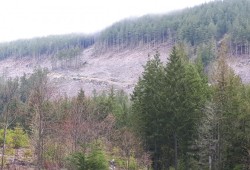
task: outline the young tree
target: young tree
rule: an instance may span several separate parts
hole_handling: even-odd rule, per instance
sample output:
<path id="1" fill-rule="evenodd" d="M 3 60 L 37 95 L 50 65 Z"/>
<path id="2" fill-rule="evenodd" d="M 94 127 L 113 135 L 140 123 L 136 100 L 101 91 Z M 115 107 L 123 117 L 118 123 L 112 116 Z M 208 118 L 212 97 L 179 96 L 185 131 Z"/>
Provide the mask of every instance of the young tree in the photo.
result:
<path id="1" fill-rule="evenodd" d="M 216 71 L 214 77 L 214 93 L 213 100 L 215 107 L 215 112 L 219 120 L 217 124 L 216 139 L 218 142 L 216 149 L 217 155 L 217 159 L 213 161 L 217 162 L 217 167 L 220 169 L 233 169 L 237 167 L 242 167 L 246 165 L 246 160 L 249 160 L 248 148 L 248 144 L 249 134 L 245 133 L 248 126 L 247 118 L 249 114 L 247 112 L 245 93 L 245 89 L 243 85 L 239 76 L 235 75 L 231 68 L 227 65 L 226 60 L 227 51 L 224 42 L 221 45 L 219 56 L 217 63 Z"/>
<path id="2" fill-rule="evenodd" d="M 5 82 L 4 81 L 2 85 L 1 83 L 0 99 L 1 105 L 3 109 L 2 111 L 3 121 L 3 127 L 4 131 L 3 142 L 2 156 L 1 165 L 1 169 L 3 169 L 4 165 L 5 148 L 7 131 L 8 128 L 13 122 L 16 118 L 17 109 L 18 91 L 18 79 L 13 79 L 15 80 L 9 79 Z"/>
<path id="3" fill-rule="evenodd" d="M 41 169 L 43 166 L 43 160 L 44 142 L 46 131 L 47 131 L 46 126 L 46 117 L 48 114 L 50 109 L 49 108 L 49 100 L 51 96 L 51 89 L 49 85 L 47 74 L 47 70 L 36 70 L 33 74 L 29 79 L 32 83 L 30 96 L 29 97 L 29 110 L 32 114 L 31 126 L 32 132 L 35 142 L 35 146 L 37 154 L 37 159 L 38 169 Z"/>

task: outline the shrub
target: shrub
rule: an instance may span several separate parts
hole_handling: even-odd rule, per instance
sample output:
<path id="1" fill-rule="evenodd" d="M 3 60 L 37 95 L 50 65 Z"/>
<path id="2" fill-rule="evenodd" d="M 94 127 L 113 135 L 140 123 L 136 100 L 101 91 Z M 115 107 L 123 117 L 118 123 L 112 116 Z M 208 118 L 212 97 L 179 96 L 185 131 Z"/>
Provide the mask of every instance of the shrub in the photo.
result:
<path id="1" fill-rule="evenodd" d="M 18 126 L 13 129 L 15 130 L 8 129 L 6 133 L 6 145 L 7 147 L 11 147 L 16 149 L 18 148 L 25 147 L 29 146 L 29 140 L 28 136 L 23 130 L 21 127 Z M 0 145 L 3 146 L 4 138 L 4 131 L 2 128 L 0 131 Z"/>
<path id="2" fill-rule="evenodd" d="M 104 152 L 99 143 L 95 144 L 94 143 L 91 147 L 91 151 L 87 154 L 80 152 L 76 152 L 70 155 L 68 158 L 70 168 L 78 170 L 108 170 L 109 168 L 109 166 L 108 161 L 107 161 L 105 152 Z"/>

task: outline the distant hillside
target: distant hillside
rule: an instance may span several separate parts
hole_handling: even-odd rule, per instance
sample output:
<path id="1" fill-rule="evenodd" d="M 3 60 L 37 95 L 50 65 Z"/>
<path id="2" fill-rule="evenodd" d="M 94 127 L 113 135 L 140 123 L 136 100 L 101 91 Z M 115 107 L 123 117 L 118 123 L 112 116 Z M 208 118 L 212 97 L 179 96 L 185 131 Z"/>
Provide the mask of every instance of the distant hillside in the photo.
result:
<path id="1" fill-rule="evenodd" d="M 94 44 L 95 44 L 95 50 L 101 52 L 114 49 L 119 50 L 127 48 L 134 48 L 141 45 L 147 45 L 154 46 L 161 43 L 168 42 L 172 43 L 179 42 L 185 42 L 191 46 L 196 47 L 206 44 L 213 43 L 219 40 L 226 35 L 229 36 L 231 52 L 235 54 L 249 54 L 250 28 L 249 20 L 250 16 L 250 0 L 216 0 L 216 1 L 164 15 L 149 15 L 138 18 L 124 20 L 116 23 L 99 33 L 92 35 L 82 35 L 76 34 L 56 36 L 50 36 L 41 38 L 37 38 L 25 40 L 21 40 L 0 44 L 0 60 L 11 56 L 20 57 L 29 56 L 56 55 L 58 56 L 61 50 L 64 50 L 63 55 L 71 55 L 72 51 L 68 54 L 65 50 L 69 49 L 80 50 L 80 51 Z"/>
<path id="2" fill-rule="evenodd" d="M 138 18 L 128 19 L 118 22 L 98 33 L 91 35 L 75 34 L 52 36 L 21 40 L 4 43 L 0 43 L 0 74 L 9 77 L 22 76 L 24 73 L 30 75 L 37 67 L 48 68 L 50 72 L 50 78 L 61 94 L 66 94 L 73 97 L 81 87 L 90 95 L 94 89 L 98 91 L 106 90 L 113 86 L 117 89 L 122 89 L 129 93 L 131 93 L 143 69 L 142 65 L 145 65 L 149 54 L 153 55 L 156 50 L 160 52 L 162 61 L 166 61 L 169 53 L 173 45 L 178 42 L 183 42 L 190 57 L 200 57 L 206 67 L 216 56 L 221 40 L 227 40 L 228 50 L 232 57 L 229 62 L 230 66 L 234 69 L 237 74 L 241 76 L 243 82 L 249 83 L 250 79 L 249 70 L 250 62 L 248 59 L 250 55 L 250 26 L 249 22 L 250 16 L 250 0 L 217 0 L 217 1 L 163 15 L 149 15 Z M 243 57 L 234 57 L 239 55 Z"/>
<path id="3" fill-rule="evenodd" d="M 150 43 L 152 45 L 168 41 L 178 42 L 179 41 L 184 41 L 188 43 L 192 46 L 197 46 L 203 43 L 205 43 L 211 40 L 215 40 L 219 41 L 226 34 L 230 35 L 232 43 L 237 44 L 244 42 L 248 42 L 250 39 L 250 12 L 250 0 L 218 0 L 216 1 L 194 7 L 195 8 L 186 9 L 168 14 L 162 15 L 150 15 L 135 19 L 130 19 L 124 20 L 115 24 L 101 32 L 96 41 L 99 45 L 98 48 L 104 49 L 108 49 L 113 47 L 120 48 L 134 47 L 142 44 L 146 44 Z"/>
<path id="4" fill-rule="evenodd" d="M 13 56 L 19 58 L 28 56 L 32 57 L 36 57 L 39 58 L 39 57 L 44 55 L 49 56 L 53 55 L 57 55 L 62 51 L 75 49 L 73 50 L 76 51 L 76 49 L 84 49 L 94 44 L 94 40 L 93 36 L 77 34 L 70 34 L 68 35 L 61 35 L 44 37 L 29 39 L 20 40 L 4 43 L 0 43 L 0 59 L 4 59 L 8 57 Z"/>

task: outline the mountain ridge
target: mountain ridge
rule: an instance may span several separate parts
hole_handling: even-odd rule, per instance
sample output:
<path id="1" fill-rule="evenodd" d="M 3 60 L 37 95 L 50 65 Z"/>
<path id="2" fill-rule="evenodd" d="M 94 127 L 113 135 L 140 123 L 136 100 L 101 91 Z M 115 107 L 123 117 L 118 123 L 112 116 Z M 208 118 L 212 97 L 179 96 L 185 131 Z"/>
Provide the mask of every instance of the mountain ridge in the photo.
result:
<path id="1" fill-rule="evenodd" d="M 28 75 L 32 73 L 34 69 L 47 67 L 50 72 L 50 78 L 54 83 L 61 95 L 66 94 L 70 96 L 74 96 L 80 88 L 84 89 L 89 96 L 95 88 L 97 91 L 106 90 L 113 86 L 118 89 L 122 89 L 129 93 L 133 92 L 133 88 L 139 77 L 147 60 L 150 53 L 151 57 L 158 50 L 162 56 L 162 61 L 166 61 L 173 45 L 182 42 L 188 47 L 188 54 L 190 58 L 195 58 L 200 55 L 206 68 L 216 57 L 221 39 L 225 40 L 229 49 L 227 54 L 232 57 L 228 61 L 229 65 L 242 77 L 244 82 L 249 82 L 248 69 L 248 61 L 247 57 L 235 58 L 241 56 L 250 56 L 250 26 L 248 22 L 250 6 L 250 1 L 244 0 L 219 0 L 164 15 L 148 15 L 130 20 L 126 19 L 116 23 L 98 33 L 90 35 L 78 34 L 72 34 L 56 36 L 52 36 L 21 40 L 5 43 L 0 43 L 0 73 L 7 77 L 22 76 L 24 73 Z"/>

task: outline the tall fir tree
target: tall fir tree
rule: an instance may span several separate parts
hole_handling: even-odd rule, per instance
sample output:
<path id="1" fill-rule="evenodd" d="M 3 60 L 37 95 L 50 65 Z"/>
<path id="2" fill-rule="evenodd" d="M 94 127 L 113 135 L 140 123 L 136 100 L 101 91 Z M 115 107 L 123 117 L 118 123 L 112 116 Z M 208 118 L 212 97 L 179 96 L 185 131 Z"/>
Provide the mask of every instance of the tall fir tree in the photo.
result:
<path id="1" fill-rule="evenodd" d="M 178 159 L 181 165 L 186 168 L 189 168 L 188 162 L 190 162 L 191 145 L 193 145 L 193 142 L 196 137 L 197 133 L 196 128 L 197 123 L 202 115 L 201 111 L 204 105 L 205 100 L 206 96 L 203 91 L 204 87 L 207 85 L 201 77 L 197 70 L 195 66 L 189 62 L 185 53 L 183 49 L 174 47 L 169 59 L 169 62 L 166 67 L 165 70 L 166 77 L 165 81 L 165 96 L 166 94 L 165 107 L 166 105 L 165 111 L 166 125 L 165 129 L 171 129 L 171 135 L 174 142 L 175 164 L 175 169 L 178 169 Z"/>
<path id="2" fill-rule="evenodd" d="M 142 136 L 146 143 L 149 150 L 153 152 L 154 169 L 159 169 L 160 152 L 162 140 L 162 131 L 164 123 L 163 121 L 160 102 L 161 98 L 161 92 L 163 80 L 163 75 L 164 71 L 162 62 L 160 61 L 159 54 L 155 53 L 154 59 L 149 60 L 144 68 L 145 69 L 142 75 L 142 78 L 140 78 L 138 83 L 135 88 L 134 92 L 132 96 L 134 117 L 136 128 Z"/>
<path id="3" fill-rule="evenodd" d="M 214 92 L 213 101 L 215 104 L 215 111 L 219 120 L 217 124 L 216 137 L 217 143 L 216 151 L 217 155 L 215 160 L 213 160 L 215 165 L 220 169 L 232 169 L 236 168 L 245 169 L 248 163 L 250 157 L 248 153 L 249 135 L 245 134 L 245 129 L 248 125 L 248 122 L 245 121 L 249 114 L 245 106 L 245 102 L 247 102 L 244 96 L 245 92 L 245 88 L 240 79 L 227 64 L 226 60 L 227 50 L 224 41 L 221 45 L 219 56 L 217 63 L 216 72 L 214 76 Z"/>
<path id="4" fill-rule="evenodd" d="M 147 63 L 142 78 L 140 78 L 132 96 L 134 116 L 136 127 L 144 139 L 147 145 L 149 150 L 153 152 L 153 157 L 154 169 L 167 169 L 171 166 L 175 165 L 176 170 L 178 167 L 178 161 L 183 163 L 183 167 L 188 168 L 188 164 L 191 151 L 191 147 L 196 136 L 196 125 L 201 117 L 201 112 L 206 96 L 202 92 L 207 83 L 204 82 L 194 65 L 188 62 L 188 59 L 182 47 L 178 48 L 174 47 L 169 59 L 169 63 L 164 67 L 160 61 L 158 54 L 156 54 L 155 58 Z"/>

